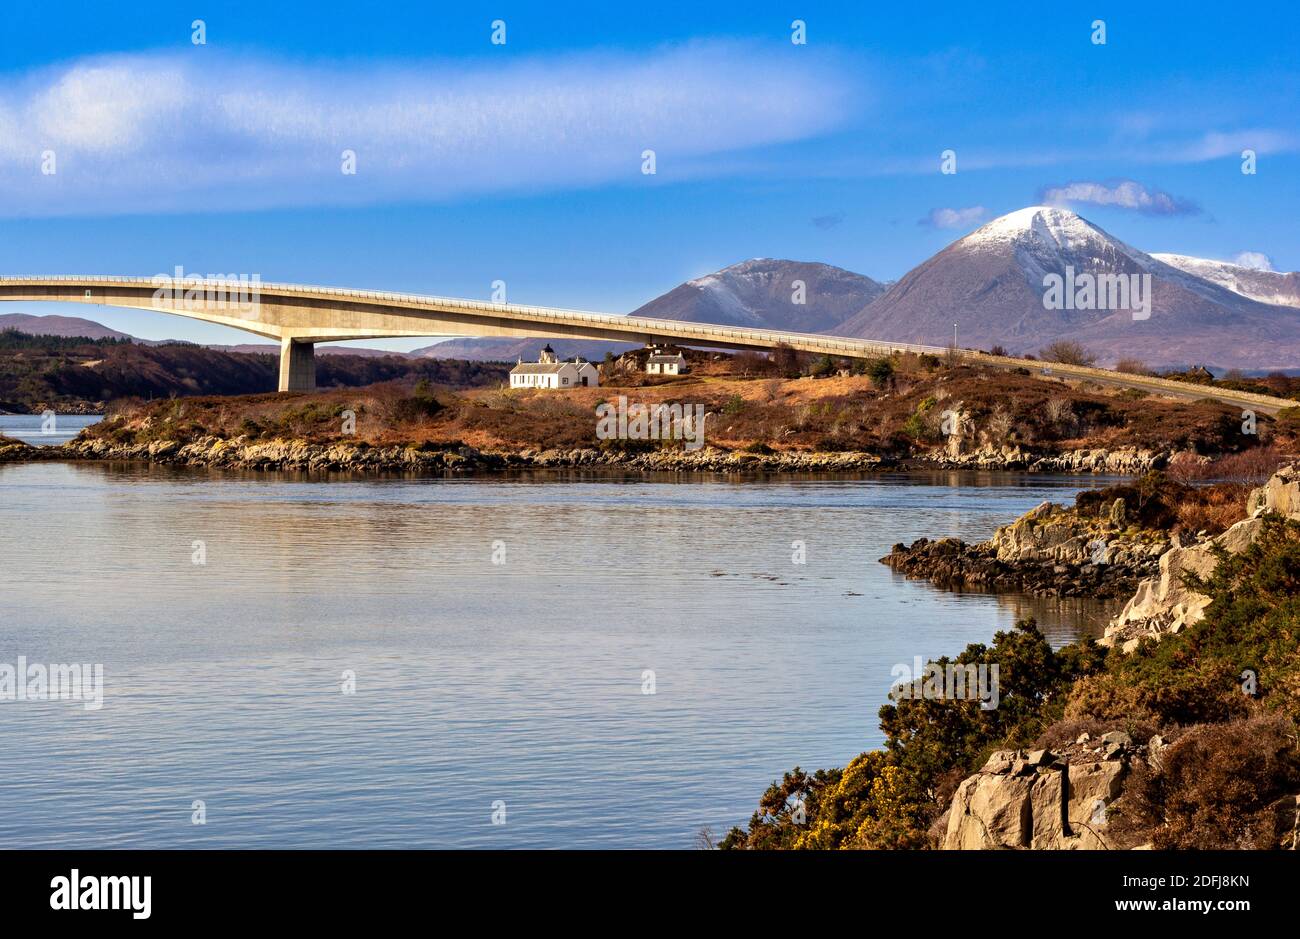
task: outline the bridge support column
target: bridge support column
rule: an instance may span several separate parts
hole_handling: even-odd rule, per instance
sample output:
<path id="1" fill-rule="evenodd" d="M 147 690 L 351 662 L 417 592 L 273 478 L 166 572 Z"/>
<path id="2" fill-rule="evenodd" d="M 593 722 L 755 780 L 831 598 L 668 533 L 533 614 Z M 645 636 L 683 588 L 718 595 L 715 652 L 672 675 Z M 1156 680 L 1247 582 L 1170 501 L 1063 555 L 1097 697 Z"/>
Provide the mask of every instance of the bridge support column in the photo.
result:
<path id="1" fill-rule="evenodd" d="M 279 379 L 279 392 L 311 392 L 315 390 L 316 384 L 315 378 L 314 343 L 282 338 Z"/>

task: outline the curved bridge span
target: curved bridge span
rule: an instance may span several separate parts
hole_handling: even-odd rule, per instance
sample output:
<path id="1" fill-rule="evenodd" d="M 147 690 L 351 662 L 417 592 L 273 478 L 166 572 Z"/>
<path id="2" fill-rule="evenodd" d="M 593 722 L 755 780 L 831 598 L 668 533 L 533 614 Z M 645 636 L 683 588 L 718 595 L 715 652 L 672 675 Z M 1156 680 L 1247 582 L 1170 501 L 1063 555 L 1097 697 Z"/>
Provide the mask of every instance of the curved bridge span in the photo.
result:
<path id="1" fill-rule="evenodd" d="M 875 357 L 896 352 L 947 354 L 946 347 L 758 329 L 411 294 L 304 285 L 196 278 L 61 275 L 57 276 L 0 276 L 0 301 L 70 302 L 165 312 L 236 328 L 281 342 L 280 390 L 306 392 L 315 388 L 314 344 L 319 342 L 387 338 L 465 337 L 566 338 L 621 341 L 645 344 L 671 342 L 679 345 L 762 351 L 784 344 L 803 352 L 853 358 Z M 958 348 L 954 353 L 963 360 L 1004 368 L 1026 367 L 1064 378 L 1088 379 L 1115 386 L 1137 388 L 1187 399 L 1208 398 L 1269 412 L 1297 404 L 1293 401 L 1093 368 L 997 356 Z"/>

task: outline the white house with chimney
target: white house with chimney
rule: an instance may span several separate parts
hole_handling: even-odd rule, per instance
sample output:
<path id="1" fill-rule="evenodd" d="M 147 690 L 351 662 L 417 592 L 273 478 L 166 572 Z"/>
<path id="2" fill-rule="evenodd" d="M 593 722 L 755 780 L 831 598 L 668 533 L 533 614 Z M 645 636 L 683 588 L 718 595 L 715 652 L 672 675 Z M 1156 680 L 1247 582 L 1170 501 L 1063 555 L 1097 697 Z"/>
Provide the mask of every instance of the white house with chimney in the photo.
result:
<path id="1" fill-rule="evenodd" d="M 560 389 L 572 387 L 594 387 L 599 385 L 599 372 L 595 366 L 579 357 L 570 362 L 560 362 L 549 344 L 540 352 L 538 363 L 523 363 L 522 358 L 510 372 L 510 388 L 537 388 Z"/>
<path id="2" fill-rule="evenodd" d="M 689 370 L 686 360 L 680 353 L 674 354 L 667 354 L 661 350 L 655 349 L 647 359 L 646 370 L 647 374 L 674 375 L 686 374 Z"/>

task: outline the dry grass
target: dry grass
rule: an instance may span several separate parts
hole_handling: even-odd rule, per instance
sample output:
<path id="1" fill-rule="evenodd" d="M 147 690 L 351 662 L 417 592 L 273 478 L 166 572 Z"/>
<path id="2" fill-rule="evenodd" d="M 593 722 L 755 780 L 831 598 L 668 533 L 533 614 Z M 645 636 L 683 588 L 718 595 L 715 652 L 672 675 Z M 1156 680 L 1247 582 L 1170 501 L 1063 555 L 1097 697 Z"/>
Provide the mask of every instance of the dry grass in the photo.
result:
<path id="1" fill-rule="evenodd" d="M 1161 755 L 1159 768 L 1138 768 L 1125 794 L 1125 806 L 1135 823 L 1151 828 L 1155 849 L 1275 849 L 1290 830 L 1280 804 L 1300 791 L 1300 760 L 1297 756 L 1295 724 L 1281 716 L 1256 716 L 1242 721 L 1192 728 Z"/>
<path id="2" fill-rule="evenodd" d="M 1264 445 L 1237 453 L 1231 453 L 1209 461 L 1184 458 L 1172 462 L 1168 470 L 1170 477 L 1178 481 L 1188 483 L 1207 480 L 1220 480 L 1238 483 L 1244 486 L 1259 486 L 1269 479 L 1279 467 L 1292 459 L 1283 449 L 1271 442 Z"/>

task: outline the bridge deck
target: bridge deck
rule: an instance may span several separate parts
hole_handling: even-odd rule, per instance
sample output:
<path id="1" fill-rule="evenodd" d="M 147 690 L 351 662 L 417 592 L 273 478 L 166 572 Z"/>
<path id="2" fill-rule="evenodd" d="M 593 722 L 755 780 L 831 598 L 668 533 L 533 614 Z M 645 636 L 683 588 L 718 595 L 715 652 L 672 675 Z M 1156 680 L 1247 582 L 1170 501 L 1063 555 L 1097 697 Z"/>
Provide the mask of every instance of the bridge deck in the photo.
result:
<path id="1" fill-rule="evenodd" d="M 1089 367 L 991 355 L 979 351 L 910 343 L 759 329 L 406 293 L 217 278 L 127 277 L 96 275 L 0 276 L 0 300 L 75 302 L 157 310 L 218 323 L 283 341 L 281 390 L 302 390 L 308 371 L 294 348 L 317 342 L 400 337 L 495 336 L 604 339 L 613 341 L 664 342 L 710 347 L 769 350 L 781 344 L 810 353 L 862 358 L 901 352 L 940 355 L 954 353 L 962 360 L 999 368 L 1024 368 L 1057 377 L 1139 389 L 1183 399 L 1206 398 L 1268 412 L 1298 405 L 1292 400 Z M 256 303 L 247 311 L 205 302 L 204 297 L 224 295 L 256 289 Z M 197 306 L 188 305 L 184 296 L 198 293 Z M 160 300 L 156 296 L 160 290 L 169 295 Z"/>

